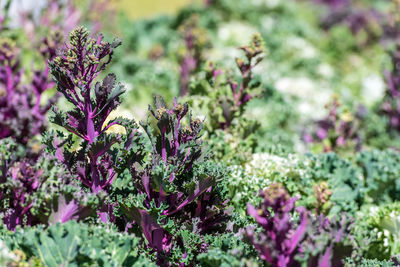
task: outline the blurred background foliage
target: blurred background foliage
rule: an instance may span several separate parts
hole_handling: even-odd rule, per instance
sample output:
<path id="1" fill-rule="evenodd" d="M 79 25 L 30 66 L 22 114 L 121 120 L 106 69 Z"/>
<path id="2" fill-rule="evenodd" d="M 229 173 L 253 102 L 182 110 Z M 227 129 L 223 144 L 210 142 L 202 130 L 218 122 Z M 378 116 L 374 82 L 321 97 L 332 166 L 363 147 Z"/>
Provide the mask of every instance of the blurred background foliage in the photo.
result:
<path id="1" fill-rule="evenodd" d="M 167 5 L 165 0 L 150 0 L 146 1 L 128 0 L 113 0 L 112 4 L 116 6 L 120 10 L 126 13 L 130 18 L 135 19 L 158 15 L 163 14 L 175 14 L 178 10 L 186 5 L 191 4 L 194 0 L 168 0 Z"/>

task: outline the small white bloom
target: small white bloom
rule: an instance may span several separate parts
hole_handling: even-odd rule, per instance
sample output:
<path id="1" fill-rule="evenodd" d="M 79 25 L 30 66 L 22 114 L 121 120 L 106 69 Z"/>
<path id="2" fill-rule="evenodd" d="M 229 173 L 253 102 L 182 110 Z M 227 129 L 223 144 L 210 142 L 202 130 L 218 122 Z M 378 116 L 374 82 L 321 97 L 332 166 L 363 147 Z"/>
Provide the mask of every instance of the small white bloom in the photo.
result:
<path id="1" fill-rule="evenodd" d="M 231 43 L 229 44 L 236 45 L 242 45 L 244 41 L 246 43 L 250 41 L 253 34 L 257 32 L 257 30 L 253 27 L 247 24 L 240 22 L 229 22 L 231 23 L 226 23 L 220 26 L 218 31 L 218 35 L 220 39 L 224 42 Z"/>
<path id="2" fill-rule="evenodd" d="M 331 78 L 334 74 L 334 70 L 330 65 L 326 63 L 323 63 L 319 65 L 317 71 L 320 75 L 326 78 Z"/>
<path id="3" fill-rule="evenodd" d="M 385 89 L 385 84 L 380 74 L 374 74 L 368 76 L 363 79 L 362 84 L 362 94 L 364 99 L 367 103 L 368 104 L 372 104 L 379 100 L 383 97 Z"/>

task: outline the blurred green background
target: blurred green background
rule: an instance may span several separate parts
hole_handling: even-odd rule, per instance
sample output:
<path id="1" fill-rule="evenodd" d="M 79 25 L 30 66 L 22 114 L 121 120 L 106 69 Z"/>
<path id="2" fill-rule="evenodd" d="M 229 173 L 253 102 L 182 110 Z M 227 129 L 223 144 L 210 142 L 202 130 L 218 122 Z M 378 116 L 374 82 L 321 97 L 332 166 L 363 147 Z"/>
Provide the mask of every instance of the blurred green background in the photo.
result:
<path id="1" fill-rule="evenodd" d="M 180 8 L 187 4 L 195 2 L 194 0 L 145 0 L 147 1 L 139 0 L 115 0 L 115 3 L 119 10 L 124 11 L 129 17 L 134 19 L 139 18 L 151 16 L 161 14 L 170 14 L 176 12 Z"/>

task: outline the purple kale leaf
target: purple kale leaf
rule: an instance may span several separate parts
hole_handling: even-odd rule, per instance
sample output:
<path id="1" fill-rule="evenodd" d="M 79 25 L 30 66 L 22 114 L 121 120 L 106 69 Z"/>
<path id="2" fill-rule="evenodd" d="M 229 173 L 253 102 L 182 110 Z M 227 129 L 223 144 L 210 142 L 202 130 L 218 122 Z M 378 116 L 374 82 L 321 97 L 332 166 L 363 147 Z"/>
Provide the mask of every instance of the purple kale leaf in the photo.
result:
<path id="1" fill-rule="evenodd" d="M 382 106 L 382 110 L 389 120 L 390 128 L 399 132 L 400 132 L 400 70 L 399 66 L 400 58 L 400 45 L 398 45 L 395 50 L 391 55 L 392 64 L 393 68 L 391 71 L 385 71 L 384 75 L 385 74 L 387 86 L 386 94 Z"/>
<path id="2" fill-rule="evenodd" d="M 322 214 L 313 217 L 309 224 L 306 239 L 303 241 L 302 246 L 304 253 L 308 255 L 307 264 L 308 266 L 329 267 L 336 267 L 343 266 L 343 262 L 345 258 L 351 256 L 353 250 L 354 240 L 353 236 L 350 234 L 352 225 L 352 220 L 345 214 L 341 214 L 340 218 L 336 216 L 332 218 L 329 218 Z"/>
<path id="3" fill-rule="evenodd" d="M 304 134 L 303 138 L 306 143 L 319 143 L 323 145 L 324 152 L 336 151 L 341 148 L 353 147 L 358 152 L 361 148 L 362 142 L 361 137 L 358 132 L 363 115 L 364 112 L 358 112 L 354 115 L 349 111 L 341 108 L 341 104 L 337 96 L 334 96 L 331 102 L 326 105 L 326 108 L 328 112 L 328 116 L 320 120 L 316 121 L 314 132 Z M 359 107 L 360 110 L 365 108 Z"/>
<path id="4" fill-rule="evenodd" d="M 149 107 L 150 112 L 157 126 L 155 130 L 150 123 L 142 123 L 151 144 L 148 161 L 139 166 L 132 166 L 131 170 L 134 186 L 134 192 L 121 203 L 125 216 L 139 226 L 145 237 L 149 247 L 156 253 L 160 265 L 172 253 L 171 249 L 177 246 L 185 251 L 183 238 L 178 235 L 175 227 L 188 229 L 201 235 L 218 231 L 223 231 L 227 217 L 225 205 L 218 190 L 218 181 L 223 175 L 220 167 L 208 161 L 204 152 L 201 137 L 203 122 L 198 119 L 193 119 L 186 104 L 182 105 L 175 101 L 173 107 L 169 108 L 161 97 L 157 96 L 155 100 L 155 107 Z M 171 228 L 171 223 L 176 226 Z"/>
<path id="5" fill-rule="evenodd" d="M 337 218 L 328 218 L 322 214 L 315 216 L 309 211 L 303 207 L 295 208 L 296 197 L 290 197 L 288 193 L 281 184 L 275 183 L 271 185 L 260 194 L 263 199 L 263 201 L 258 209 L 248 204 L 248 214 L 254 218 L 262 230 L 260 231 L 255 230 L 254 227 L 249 227 L 244 231 L 245 236 L 254 246 L 259 253 L 261 258 L 273 266 L 281 267 L 292 266 L 303 266 L 302 263 L 307 263 L 307 266 L 329 267 L 336 266 L 343 266 L 343 260 L 352 253 L 354 242 L 353 238 L 349 235 L 352 224 L 350 219 L 345 215 L 341 216 L 340 220 Z M 292 219 L 294 214 L 298 215 L 298 222 Z"/>
<path id="6" fill-rule="evenodd" d="M 291 220 L 291 215 L 295 210 L 296 197 L 291 198 L 282 185 L 275 183 L 259 194 L 264 199 L 260 207 L 256 208 L 249 204 L 248 207 L 248 214 L 253 217 L 263 230 L 261 233 L 257 233 L 254 228 L 250 227 L 246 229 L 245 236 L 254 246 L 259 253 L 261 258 L 273 266 L 283 267 L 290 266 L 300 266 L 295 257 L 301 255 L 301 243 L 306 237 L 307 226 L 309 222 L 308 213 L 306 209 L 302 207 L 297 208 L 296 211 L 300 217 L 300 222 L 297 224 Z"/>
<path id="7" fill-rule="evenodd" d="M 93 193 L 106 196 L 97 212 L 102 222 L 115 221 L 114 211 L 114 205 L 108 196 L 111 184 L 127 167 L 133 165 L 142 160 L 142 137 L 135 122 L 131 120 L 119 117 L 110 120 L 110 113 L 116 109 L 121 103 L 121 96 L 125 91 L 123 84 L 117 83 L 115 74 L 109 74 L 100 82 L 95 80 L 110 62 L 115 48 L 119 46 L 121 42 L 116 40 L 111 43 L 105 42 L 102 35 L 92 38 L 84 27 L 79 27 L 70 33 L 69 43 L 65 44 L 63 48 L 59 50 L 57 55 L 50 63 L 51 74 L 57 85 L 57 88 L 73 106 L 72 110 L 64 112 L 54 107 L 51 121 L 65 129 L 65 133 L 60 131 L 47 133 L 44 139 L 48 150 L 56 156 L 58 160 L 64 164 L 74 178 Z M 114 125 L 118 125 L 124 127 L 124 132 L 118 134 L 107 131 Z M 64 202 L 60 204 L 70 210 L 69 214 L 74 217 L 75 207 Z M 59 213 L 58 218 L 64 216 Z"/>
<path id="8" fill-rule="evenodd" d="M 3 39 L 0 42 L 0 135 L 0 139 L 4 138 L 11 137 L 21 144 L 25 144 L 36 135 L 42 133 L 45 129 L 47 121 L 46 114 L 50 107 L 56 100 L 57 96 L 52 97 L 48 100 L 48 104 L 42 106 L 41 102 L 43 93 L 54 86 L 48 74 L 49 70 L 47 66 L 42 70 L 34 70 L 32 74 L 32 78 L 27 84 L 22 84 L 21 81 L 24 77 L 23 67 L 21 66 L 19 58 L 19 50 L 11 40 Z M 44 58 L 51 59 L 54 55 L 54 47 L 62 42 L 62 36 L 55 33 L 44 40 L 42 46 Z"/>
<path id="9" fill-rule="evenodd" d="M 116 40 L 111 43 L 104 42 L 102 34 L 95 38 L 89 37 L 89 33 L 85 28 L 79 27 L 70 33 L 69 43 L 64 46 L 50 63 L 51 73 L 57 85 L 57 88 L 74 107 L 74 109 L 66 112 L 54 108 L 51 121 L 71 133 L 67 138 L 63 133 L 53 133 L 48 135 L 47 143 L 56 155 L 79 180 L 93 192 L 107 191 L 110 185 L 123 168 L 123 164 L 129 164 L 141 152 L 134 146 L 140 138 L 135 122 L 120 117 L 106 122 L 111 112 L 116 109 L 121 102 L 121 96 L 125 91 L 124 87 L 116 81 L 115 74 L 109 74 L 100 82 L 95 82 L 96 77 L 103 71 L 110 62 L 115 48 L 119 46 L 121 42 Z M 125 129 L 125 134 L 108 133 L 107 130 L 114 125 L 122 125 Z M 72 134 L 79 138 L 80 147 L 77 151 L 72 149 Z M 116 149 L 120 145 L 124 149 Z"/>
<path id="10" fill-rule="evenodd" d="M 179 28 L 180 33 L 185 43 L 185 49 L 184 53 L 181 57 L 180 62 L 180 96 L 184 96 L 188 93 L 189 89 L 189 85 L 190 77 L 196 72 L 200 70 L 200 67 L 205 60 L 204 57 L 204 50 L 210 46 L 210 43 L 208 39 L 206 30 L 199 26 L 199 16 L 196 14 L 194 14 L 186 20 Z"/>
<path id="11" fill-rule="evenodd" d="M 0 212 L 3 221 L 9 230 L 14 230 L 18 226 L 30 226 L 38 224 L 51 224 L 57 222 L 64 222 L 74 219 L 82 219 L 92 214 L 94 209 L 94 205 L 99 196 L 88 194 L 84 192 L 63 167 L 54 157 L 43 153 L 42 149 L 35 147 L 26 147 L 16 143 L 8 138 L 0 141 L 0 185 L 0 201 L 1 205 Z"/>

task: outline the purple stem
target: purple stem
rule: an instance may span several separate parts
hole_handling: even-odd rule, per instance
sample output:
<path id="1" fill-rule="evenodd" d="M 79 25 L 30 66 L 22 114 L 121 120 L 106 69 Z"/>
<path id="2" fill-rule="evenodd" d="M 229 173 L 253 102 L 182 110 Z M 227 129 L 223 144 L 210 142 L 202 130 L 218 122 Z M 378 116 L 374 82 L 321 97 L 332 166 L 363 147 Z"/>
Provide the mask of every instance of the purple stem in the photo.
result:
<path id="1" fill-rule="evenodd" d="M 161 134 L 161 147 L 162 145 L 161 150 L 162 148 L 161 153 L 162 158 L 165 163 L 167 162 L 166 149 L 166 142 L 165 137 L 166 129 L 165 125 L 162 129 Z"/>

